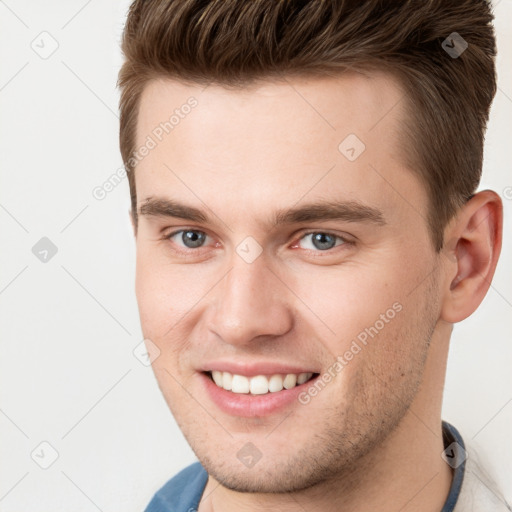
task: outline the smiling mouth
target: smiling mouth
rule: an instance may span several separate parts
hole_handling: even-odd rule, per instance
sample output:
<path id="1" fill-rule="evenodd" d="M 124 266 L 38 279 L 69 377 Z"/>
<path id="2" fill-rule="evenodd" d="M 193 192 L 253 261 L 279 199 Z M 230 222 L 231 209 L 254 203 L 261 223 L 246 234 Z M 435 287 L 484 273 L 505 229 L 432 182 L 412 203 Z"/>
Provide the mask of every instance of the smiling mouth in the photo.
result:
<path id="1" fill-rule="evenodd" d="M 214 370 L 205 372 L 218 387 L 236 394 L 243 394 L 262 395 L 290 389 L 306 383 L 320 375 L 317 373 L 306 372 L 304 373 L 297 373 L 264 375 L 260 375 L 249 377 L 228 372 Z"/>

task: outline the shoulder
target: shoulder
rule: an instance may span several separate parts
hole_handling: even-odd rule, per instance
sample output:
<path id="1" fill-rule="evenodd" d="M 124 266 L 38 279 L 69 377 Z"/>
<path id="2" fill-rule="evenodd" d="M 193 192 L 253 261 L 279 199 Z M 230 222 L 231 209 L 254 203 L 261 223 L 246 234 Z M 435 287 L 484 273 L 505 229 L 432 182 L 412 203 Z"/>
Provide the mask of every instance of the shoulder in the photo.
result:
<path id="1" fill-rule="evenodd" d="M 486 512 L 491 510 L 494 512 L 507 512 L 512 511 L 512 509 L 503 496 L 496 484 L 486 471 L 482 465 L 475 450 L 469 448 L 468 453 L 463 482 L 455 512 L 463 511 Z"/>
<path id="2" fill-rule="evenodd" d="M 449 497 L 442 511 L 465 512 L 487 512 L 491 510 L 495 512 L 508 512 L 512 510 L 495 483 L 486 471 L 474 447 L 466 445 L 457 429 L 443 421 L 443 432 L 445 443 L 445 452 L 450 450 L 451 463 L 447 461 L 454 469 L 454 476 Z"/>
<path id="3" fill-rule="evenodd" d="M 185 468 L 167 482 L 154 496 L 144 512 L 191 512 L 197 510 L 200 499 L 206 485 L 208 475 L 206 471 L 198 461 Z"/>

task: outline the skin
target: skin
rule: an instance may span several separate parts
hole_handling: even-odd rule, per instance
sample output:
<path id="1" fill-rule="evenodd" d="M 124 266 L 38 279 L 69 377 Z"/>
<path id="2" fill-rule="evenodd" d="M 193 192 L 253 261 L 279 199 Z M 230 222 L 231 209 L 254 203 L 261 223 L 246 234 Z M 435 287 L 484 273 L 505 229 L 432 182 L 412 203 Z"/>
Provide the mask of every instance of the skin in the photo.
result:
<path id="1" fill-rule="evenodd" d="M 441 409 L 446 360 L 452 324 L 472 314 L 486 294 L 494 272 L 501 245 L 501 199 L 492 191 L 476 193 L 445 229 L 446 246 L 436 254 L 426 222 L 429 203 L 424 184 L 404 165 L 407 143 L 400 129 L 404 121 L 403 93 L 398 83 L 385 73 L 350 74 L 332 78 L 297 78 L 260 83 L 237 90 L 211 85 L 206 88 L 165 79 L 149 82 L 142 96 L 137 129 L 138 148 L 155 128 L 192 95 L 199 103 L 135 168 L 139 216 L 136 234 L 137 258 L 136 290 L 143 333 L 161 352 L 152 364 L 160 389 L 187 440 L 210 476 L 199 508 L 200 512 L 266 510 L 364 511 L 441 511 L 451 485 L 452 471 L 442 460 Z M 204 391 L 198 370 L 214 359 L 292 363 L 324 373 L 362 331 L 371 326 L 397 302 L 402 308 L 307 406 L 296 402 L 268 416 L 244 418 L 222 412 Z M 271 226 L 274 212 L 318 201 L 358 202 L 381 212 L 384 222 L 330 219 Z M 197 223 L 169 216 L 143 214 L 141 207 L 154 198 L 171 199 L 201 209 L 211 220 Z M 353 132 L 367 147 L 353 163 L 337 149 L 341 141 Z M 250 264 L 236 254 L 237 245 L 251 235 L 264 251 Z M 164 236 L 179 230 L 196 230 L 207 235 L 201 248 L 187 248 L 180 233 L 169 239 Z M 249 441 L 263 454 L 254 467 L 248 468 L 237 459 L 237 452 Z M 336 234 L 337 245 L 327 250 L 314 245 L 310 232 Z"/>

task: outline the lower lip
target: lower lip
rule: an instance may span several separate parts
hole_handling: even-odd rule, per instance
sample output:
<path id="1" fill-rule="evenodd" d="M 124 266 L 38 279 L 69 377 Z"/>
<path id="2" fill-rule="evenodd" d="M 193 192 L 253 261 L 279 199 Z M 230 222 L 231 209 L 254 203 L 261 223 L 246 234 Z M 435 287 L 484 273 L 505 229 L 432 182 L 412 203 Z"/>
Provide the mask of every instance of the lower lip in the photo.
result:
<path id="1" fill-rule="evenodd" d="M 298 404 L 298 395 L 314 383 L 317 377 L 291 389 L 259 395 L 233 393 L 217 386 L 207 374 L 201 373 L 200 375 L 207 392 L 212 400 L 221 410 L 230 415 L 242 417 L 252 417 L 265 416 L 280 411 L 294 402 Z"/>

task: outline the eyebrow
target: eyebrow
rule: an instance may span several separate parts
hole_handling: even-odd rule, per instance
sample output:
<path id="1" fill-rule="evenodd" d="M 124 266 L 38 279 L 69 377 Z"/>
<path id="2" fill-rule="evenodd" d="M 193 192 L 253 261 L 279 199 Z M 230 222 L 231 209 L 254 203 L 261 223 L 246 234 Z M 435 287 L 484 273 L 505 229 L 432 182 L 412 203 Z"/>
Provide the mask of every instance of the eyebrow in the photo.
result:
<path id="1" fill-rule="evenodd" d="M 376 208 L 364 204 L 357 201 L 322 201 L 276 211 L 270 220 L 270 227 L 274 228 L 281 225 L 323 221 L 328 220 L 339 220 L 347 222 L 357 222 L 372 223 L 378 225 L 385 225 L 386 223 L 382 212 Z M 203 210 L 169 199 L 148 197 L 139 209 L 139 216 L 172 217 L 183 219 L 193 222 L 207 223 L 211 220 Z"/>

